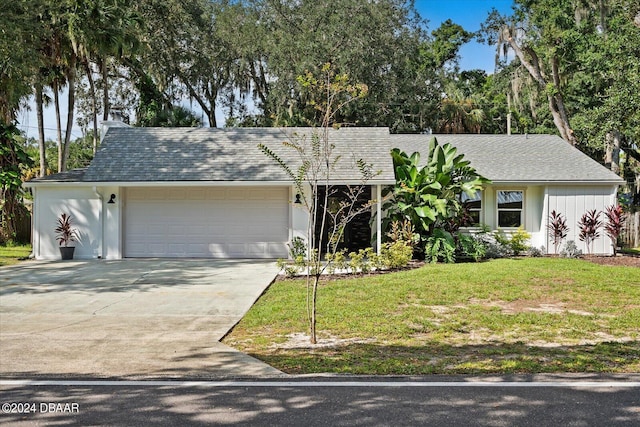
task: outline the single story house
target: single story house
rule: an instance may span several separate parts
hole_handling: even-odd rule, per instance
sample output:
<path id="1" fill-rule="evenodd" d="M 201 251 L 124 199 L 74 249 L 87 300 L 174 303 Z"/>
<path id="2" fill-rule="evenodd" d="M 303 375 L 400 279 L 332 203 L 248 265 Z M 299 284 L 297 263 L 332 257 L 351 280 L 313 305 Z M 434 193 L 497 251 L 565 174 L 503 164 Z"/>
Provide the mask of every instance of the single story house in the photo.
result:
<path id="1" fill-rule="evenodd" d="M 57 218 L 63 213 L 71 214 L 79 235 L 75 257 L 111 259 L 146 257 L 247 258 L 287 258 L 287 244 L 295 236 L 307 238 L 308 215 L 298 202 L 300 196 L 283 168 L 259 150 L 258 144 L 264 144 L 295 169 L 301 158 L 282 142 L 311 142 L 313 128 L 135 128 L 107 122 L 108 127 L 95 158 L 87 168 L 34 179 L 24 183 L 34 194 L 33 221 L 33 252 L 36 259 L 56 259 L 60 257 L 54 231 Z M 616 201 L 617 187 L 624 181 L 555 135 L 390 135 L 387 128 L 345 128 L 329 130 L 329 138 L 339 159 L 331 178 L 331 185 L 344 186 L 360 184 L 361 176 L 357 163 L 359 159 L 372 166 L 375 175 L 367 183 L 366 197 L 380 202 L 383 187 L 395 183 L 390 151 L 394 146 L 409 153 L 427 150 L 430 139 L 435 136 L 441 144 L 450 143 L 469 159 L 478 172 L 493 181 L 472 203 L 479 222 L 495 229 L 515 230 L 519 224 L 532 234 L 532 245 L 553 249 L 546 234 L 547 215 L 554 209 L 566 216 L 571 229 L 568 239 L 578 242 L 576 222 L 587 209 L 602 210 Z M 346 248 L 368 245 L 371 236 L 380 235 L 380 220 L 371 227 L 367 217 L 354 222 L 345 232 Z M 595 242 L 594 253 L 611 254 L 611 244 L 606 236 Z M 376 202 L 372 214 L 381 219 L 381 205 Z"/>
<path id="2" fill-rule="evenodd" d="M 471 210 L 475 210 L 478 223 L 484 224 L 493 230 L 501 229 L 507 232 L 522 227 L 531 234 L 530 245 L 538 248 L 544 247 L 548 253 L 553 253 L 554 245 L 548 235 L 547 227 L 550 213 L 554 210 L 564 216 L 570 229 L 564 242 L 572 239 L 585 254 L 588 250 L 578 237 L 580 231 L 577 223 L 587 210 L 605 211 L 606 207 L 617 204 L 617 187 L 624 184 L 624 180 L 557 136 L 540 134 L 532 135 L 503 135 L 459 134 L 455 135 L 434 135 L 441 146 L 448 143 L 457 148 L 477 171 L 481 175 L 493 181 L 473 200 L 469 201 Z M 390 135 L 391 145 L 409 153 L 426 151 L 425 146 L 431 136 L 421 135 Z M 612 254 L 614 250 L 603 229 L 593 245 L 593 254 Z M 606 220 L 603 213 L 600 220 Z"/>

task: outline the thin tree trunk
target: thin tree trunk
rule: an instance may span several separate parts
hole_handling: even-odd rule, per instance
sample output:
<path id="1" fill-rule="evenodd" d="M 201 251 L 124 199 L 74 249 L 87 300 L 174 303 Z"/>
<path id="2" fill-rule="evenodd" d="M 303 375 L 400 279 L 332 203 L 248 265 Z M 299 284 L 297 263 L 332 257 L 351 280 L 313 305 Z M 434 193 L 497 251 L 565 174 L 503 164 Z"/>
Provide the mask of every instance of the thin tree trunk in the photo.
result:
<path id="1" fill-rule="evenodd" d="M 57 80 L 54 80 L 53 84 L 54 100 L 54 104 L 56 116 L 57 135 L 58 155 L 58 172 L 62 172 L 63 145 L 61 125 L 60 107 L 59 94 L 59 84 Z"/>
<path id="2" fill-rule="evenodd" d="M 66 128 L 63 151 L 63 155 L 61 172 L 66 171 L 67 165 L 67 161 L 69 154 L 69 148 L 73 124 L 75 100 L 75 77 L 76 73 L 75 68 L 75 56 L 71 61 L 67 78 L 68 84 L 68 102 L 67 121 Z"/>
<path id="3" fill-rule="evenodd" d="M 318 272 L 315 276 L 314 281 L 312 295 L 313 295 L 312 306 L 312 313 L 310 329 L 310 341 L 313 345 L 317 343 L 316 325 L 316 320 L 317 292 L 320 275 Z M 318 254 L 318 259 L 320 259 L 320 254 Z"/>
<path id="4" fill-rule="evenodd" d="M 107 60 L 105 57 L 101 62 L 101 66 L 103 89 L 103 121 L 107 121 L 110 110 L 109 98 L 108 83 Z"/>
<path id="5" fill-rule="evenodd" d="M 45 137 L 44 130 L 43 107 L 43 88 L 41 84 L 37 82 L 36 87 L 36 103 L 37 123 L 39 139 L 38 141 L 39 149 L 39 155 L 40 169 L 39 176 L 42 177 L 46 175 L 46 170 L 47 166 L 46 161 L 46 154 Z"/>
<path id="6" fill-rule="evenodd" d="M 97 107 L 97 103 L 95 87 L 95 81 L 94 83 L 91 67 L 88 60 L 85 60 L 84 63 L 85 70 L 90 87 L 92 106 L 93 138 L 93 154 L 95 154 L 97 150 L 98 140 L 98 128 Z"/>
<path id="7" fill-rule="evenodd" d="M 207 97 L 210 103 L 209 105 L 196 91 L 190 83 L 185 83 L 191 97 L 196 100 L 196 101 L 206 115 L 208 119 L 210 128 L 214 128 L 217 127 L 217 121 L 215 115 L 215 99 L 211 99 L 211 95 Z"/>

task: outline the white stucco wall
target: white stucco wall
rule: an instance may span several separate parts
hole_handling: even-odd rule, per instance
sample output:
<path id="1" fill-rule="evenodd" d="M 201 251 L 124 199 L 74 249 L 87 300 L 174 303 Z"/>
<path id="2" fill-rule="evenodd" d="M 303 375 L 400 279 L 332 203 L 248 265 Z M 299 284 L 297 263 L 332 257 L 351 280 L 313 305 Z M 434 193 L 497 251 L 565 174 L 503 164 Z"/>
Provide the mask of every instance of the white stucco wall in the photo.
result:
<path id="1" fill-rule="evenodd" d="M 59 245 L 55 238 L 55 231 L 57 220 L 62 213 L 66 213 L 72 216 L 72 226 L 77 229 L 79 240 L 73 244 L 76 248 L 74 258 L 79 259 L 97 258 L 101 251 L 101 228 L 100 219 L 101 203 L 99 197 L 90 187 L 77 187 L 49 188 L 40 186 L 34 190 L 33 249 L 36 259 L 60 259 Z"/>

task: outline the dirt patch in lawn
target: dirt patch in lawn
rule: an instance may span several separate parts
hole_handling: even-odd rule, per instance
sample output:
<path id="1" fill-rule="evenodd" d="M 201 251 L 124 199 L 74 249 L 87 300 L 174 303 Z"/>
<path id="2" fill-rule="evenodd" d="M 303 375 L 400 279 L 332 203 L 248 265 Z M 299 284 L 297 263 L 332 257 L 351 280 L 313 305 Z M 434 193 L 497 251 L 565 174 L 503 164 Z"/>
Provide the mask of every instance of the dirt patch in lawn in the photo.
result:
<path id="1" fill-rule="evenodd" d="M 631 255 L 623 254 L 619 254 L 615 256 L 599 256 L 589 255 L 582 257 L 586 261 L 602 265 L 621 266 L 640 267 L 640 257 Z"/>
<path id="2" fill-rule="evenodd" d="M 280 343 L 272 345 L 271 348 L 280 349 L 315 349 L 339 347 L 355 344 L 363 344 L 376 342 L 376 340 L 372 338 L 366 339 L 355 338 L 343 339 L 335 337 L 330 335 L 325 337 L 317 337 L 317 344 L 311 344 L 309 335 L 305 333 L 293 333 L 287 335 L 287 341 L 284 343 Z"/>

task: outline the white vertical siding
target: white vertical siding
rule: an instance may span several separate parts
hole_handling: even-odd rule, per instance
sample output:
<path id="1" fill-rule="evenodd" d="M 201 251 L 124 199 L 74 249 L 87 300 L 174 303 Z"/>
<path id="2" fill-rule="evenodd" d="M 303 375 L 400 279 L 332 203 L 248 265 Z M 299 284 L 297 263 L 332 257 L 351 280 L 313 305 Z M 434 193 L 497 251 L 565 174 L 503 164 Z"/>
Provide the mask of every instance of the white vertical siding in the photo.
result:
<path id="1" fill-rule="evenodd" d="M 578 223 L 583 214 L 590 210 L 596 209 L 596 211 L 603 212 L 609 206 L 615 203 L 616 188 L 612 186 L 549 186 L 547 191 L 548 195 L 548 201 L 547 216 L 552 211 L 562 214 L 566 219 L 569 230 L 567 238 L 563 241 L 562 246 L 569 240 L 575 241 L 578 248 L 587 254 L 587 248 L 585 244 L 579 240 L 579 230 Z M 604 229 L 601 229 L 599 238 L 593 243 L 593 254 L 612 254 L 612 247 L 610 238 L 606 236 Z M 550 252 L 553 252 L 553 245 L 548 242 L 547 247 Z M 607 221 L 603 213 L 599 216 L 603 222 Z M 548 224 L 548 218 L 544 218 L 545 224 Z"/>

